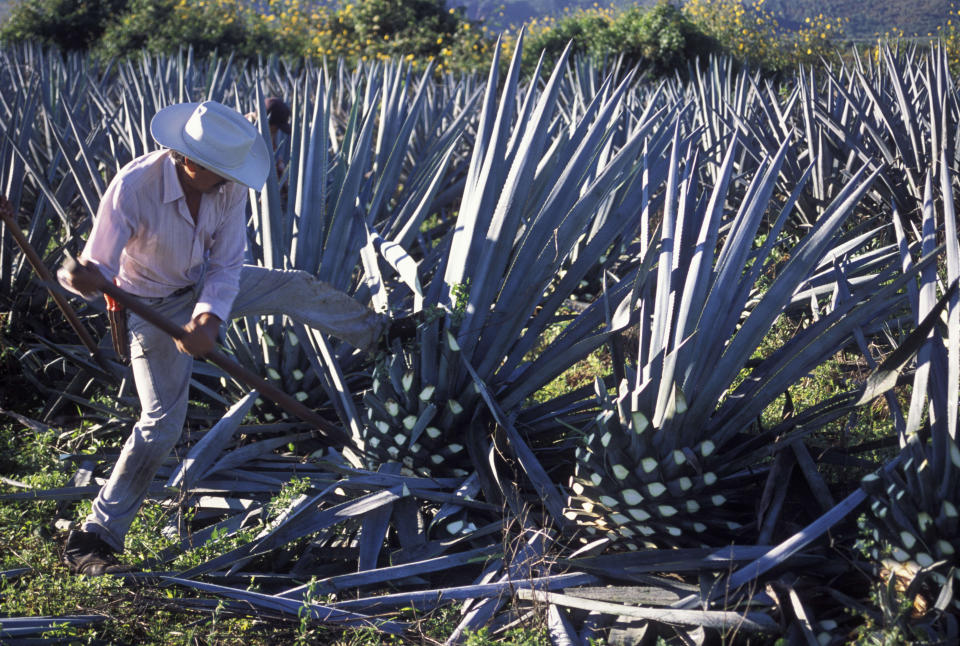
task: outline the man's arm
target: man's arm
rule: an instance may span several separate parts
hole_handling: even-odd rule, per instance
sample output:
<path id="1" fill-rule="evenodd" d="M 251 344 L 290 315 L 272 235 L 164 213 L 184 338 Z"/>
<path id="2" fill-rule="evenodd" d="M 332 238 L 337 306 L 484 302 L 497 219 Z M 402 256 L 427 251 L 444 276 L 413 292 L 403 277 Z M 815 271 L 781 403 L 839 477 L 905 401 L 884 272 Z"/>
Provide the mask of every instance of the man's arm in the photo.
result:
<path id="1" fill-rule="evenodd" d="M 122 181 L 116 177 L 110 184 L 102 199 L 90 233 L 80 258 L 76 263 L 66 263 L 57 272 L 58 281 L 68 290 L 88 300 L 97 297 L 104 281 L 111 282 L 118 273 L 121 253 L 133 233 L 133 226 L 129 215 L 130 205 L 124 206 Z"/>
<path id="2" fill-rule="evenodd" d="M 246 218 L 247 188 L 233 183 L 227 196 L 230 201 L 225 207 L 223 216 L 214 233 L 207 260 L 207 266 L 202 289 L 192 315 L 194 320 L 203 313 L 212 314 L 222 321 L 227 321 L 239 288 L 239 279 L 243 264 L 246 241 Z"/>
<path id="3" fill-rule="evenodd" d="M 201 358 L 215 348 L 221 325 L 228 317 L 238 291 L 239 277 L 242 267 L 246 241 L 246 214 L 247 188 L 236 185 L 230 192 L 231 201 L 227 204 L 221 224 L 214 235 L 214 242 L 209 251 L 208 264 L 203 286 L 191 320 L 184 327 L 186 335 L 177 341 L 178 350 Z"/>

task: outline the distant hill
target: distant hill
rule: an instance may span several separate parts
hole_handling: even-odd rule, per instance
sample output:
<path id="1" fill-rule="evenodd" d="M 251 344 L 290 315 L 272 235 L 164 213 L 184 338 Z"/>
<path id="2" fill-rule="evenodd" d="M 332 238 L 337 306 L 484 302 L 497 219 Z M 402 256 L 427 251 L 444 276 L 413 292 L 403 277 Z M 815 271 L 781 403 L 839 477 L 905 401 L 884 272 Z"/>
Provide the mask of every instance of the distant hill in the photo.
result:
<path id="1" fill-rule="evenodd" d="M 871 38 L 877 34 L 884 34 L 896 28 L 902 29 L 907 35 L 924 35 L 935 30 L 937 25 L 944 23 L 952 0 L 767 0 L 766 8 L 783 16 L 782 24 L 787 27 L 798 27 L 804 18 L 819 15 L 850 18 L 845 33 L 852 38 Z M 483 19 L 489 28 L 499 28 L 519 25 L 535 17 L 561 16 L 566 8 L 573 10 L 595 6 L 594 0 L 462 0 L 448 0 L 448 6 L 464 6 L 469 17 Z M 657 0 L 641 0 L 635 3 L 619 1 L 613 3 L 617 6 L 653 6 Z M 610 6 L 610 0 L 598 2 L 600 6 Z"/>

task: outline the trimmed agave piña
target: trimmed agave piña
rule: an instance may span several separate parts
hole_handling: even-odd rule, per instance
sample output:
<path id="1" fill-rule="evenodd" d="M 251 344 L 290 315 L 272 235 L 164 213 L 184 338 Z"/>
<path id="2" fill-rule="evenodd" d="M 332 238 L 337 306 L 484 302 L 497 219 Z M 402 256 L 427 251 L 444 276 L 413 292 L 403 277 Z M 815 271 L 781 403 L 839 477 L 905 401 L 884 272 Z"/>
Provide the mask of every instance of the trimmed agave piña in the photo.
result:
<path id="1" fill-rule="evenodd" d="M 610 297 L 583 312 L 531 362 L 528 358 L 564 303 L 603 252 L 625 235 L 631 235 L 637 213 L 648 207 L 652 180 L 638 172 L 645 141 L 654 177 L 665 175 L 666 162 L 660 157 L 670 138 L 664 116 L 677 108 L 665 106 L 655 91 L 646 103 L 626 110 L 622 101 L 631 91 L 631 75 L 615 86 L 609 76 L 594 96 L 581 97 L 582 108 L 560 114 L 558 98 L 567 58 L 563 57 L 540 91 L 537 83 L 519 84 L 519 45 L 497 99 L 497 63 L 488 80 L 457 219 L 440 245 L 445 254 L 420 263 L 419 274 L 432 277 L 424 290 L 424 306 L 440 316 L 419 330 L 416 345 L 384 357 L 374 370 L 374 387 L 366 393 L 365 447 L 419 474 L 467 474 L 486 462 L 470 439 L 486 433 L 483 421 L 503 411 L 508 416 L 517 415 L 532 394 L 627 324 L 628 317 L 609 318 L 629 289 L 629 280 L 610 292 Z M 483 401 L 486 388 L 496 398 L 498 411 L 494 414 Z"/>
<path id="2" fill-rule="evenodd" d="M 926 329 L 916 354 L 908 417 L 899 430 L 903 452 L 897 465 L 865 477 L 861 484 L 871 497 L 869 523 L 878 546 L 903 566 L 897 574 L 908 573 L 914 593 L 923 592 L 938 611 L 960 606 L 953 592 L 960 578 L 960 450 L 957 437 L 960 378 L 960 298 L 956 287 L 960 276 L 960 247 L 953 194 L 954 176 L 943 153 L 940 166 L 942 230 L 946 248 L 945 280 L 941 280 L 935 266 L 927 266 L 922 273 L 919 288 L 912 290 L 910 301 L 918 323 L 932 319 L 936 323 Z M 932 188 L 932 173 L 926 174 L 921 251 L 927 255 L 934 251 L 939 226 Z M 898 374 L 910 365 L 904 363 L 897 372 L 887 375 L 887 388 L 896 383 Z M 904 266 L 915 263 L 904 246 Z M 950 286 L 938 302 L 937 285 Z"/>
<path id="3" fill-rule="evenodd" d="M 765 160 L 746 188 L 746 198 L 729 221 L 724 209 L 741 143 L 729 141 L 719 177 L 706 199 L 699 199 L 691 157 L 674 148 L 675 171 L 668 180 L 667 195 L 675 196 L 665 207 L 660 236 L 658 267 L 637 281 L 635 308 L 642 314 L 635 368 L 612 395 L 598 382 L 598 396 L 603 409 L 578 450 L 568 516 L 587 527 L 589 532 L 620 540 L 630 548 L 720 545 L 760 534 L 756 493 L 775 439 L 788 448 L 791 431 L 810 430 L 849 411 L 852 395 L 840 395 L 770 429 L 756 428 L 755 420 L 783 393 L 847 343 L 855 331 L 897 310 L 903 282 L 883 286 L 891 277 L 893 254 L 855 294 L 768 357 L 747 368 L 747 363 L 795 293 L 803 287 L 822 260 L 840 252 L 838 259 L 864 253 L 870 239 L 844 251 L 840 227 L 872 185 L 876 175 L 860 170 L 822 214 L 809 234 L 786 252 L 789 258 L 765 292 L 752 304 L 748 298 L 757 280 L 777 263 L 771 256 L 803 185 L 782 203 L 770 200 L 789 145 L 785 141 L 775 157 Z M 763 219 L 770 218 L 766 241 L 758 249 L 753 244 Z M 718 245 L 722 226 L 726 238 Z"/>

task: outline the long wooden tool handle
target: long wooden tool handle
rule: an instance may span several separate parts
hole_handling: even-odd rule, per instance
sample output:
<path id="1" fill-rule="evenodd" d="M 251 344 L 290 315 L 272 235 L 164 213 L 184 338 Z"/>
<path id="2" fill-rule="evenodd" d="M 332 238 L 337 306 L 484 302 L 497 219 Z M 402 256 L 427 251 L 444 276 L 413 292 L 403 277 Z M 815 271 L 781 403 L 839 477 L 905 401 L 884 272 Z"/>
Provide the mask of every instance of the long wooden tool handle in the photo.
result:
<path id="1" fill-rule="evenodd" d="M 110 374 L 115 374 L 115 370 L 104 358 L 97 344 L 80 320 L 76 313 L 63 296 L 52 287 L 57 282 L 25 236 L 11 214 L 3 208 L 0 208 L 0 217 L 6 225 L 12 236 L 34 270 L 46 285 L 48 291 L 61 311 L 84 345 L 100 366 Z"/>
<path id="2" fill-rule="evenodd" d="M 320 416 L 297 400 L 256 374 L 242 366 L 215 348 L 203 357 L 233 377 L 255 389 L 294 416 L 316 425 L 323 435 L 346 446 L 353 446 L 353 441 L 343 430 Z M 129 310 L 174 338 L 181 338 L 186 333 L 182 328 L 112 283 L 105 281 L 100 289 Z"/>

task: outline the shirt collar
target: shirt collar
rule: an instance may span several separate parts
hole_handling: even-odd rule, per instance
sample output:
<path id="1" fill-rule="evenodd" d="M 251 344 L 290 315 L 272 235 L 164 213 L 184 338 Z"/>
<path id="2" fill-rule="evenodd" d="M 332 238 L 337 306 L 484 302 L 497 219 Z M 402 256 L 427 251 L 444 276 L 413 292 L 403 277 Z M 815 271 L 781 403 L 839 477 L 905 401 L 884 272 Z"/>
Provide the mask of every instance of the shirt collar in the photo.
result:
<path id="1" fill-rule="evenodd" d="M 168 152 L 163 161 L 163 203 L 169 203 L 185 197 L 183 190 L 178 177 L 176 167 L 172 155 Z"/>

